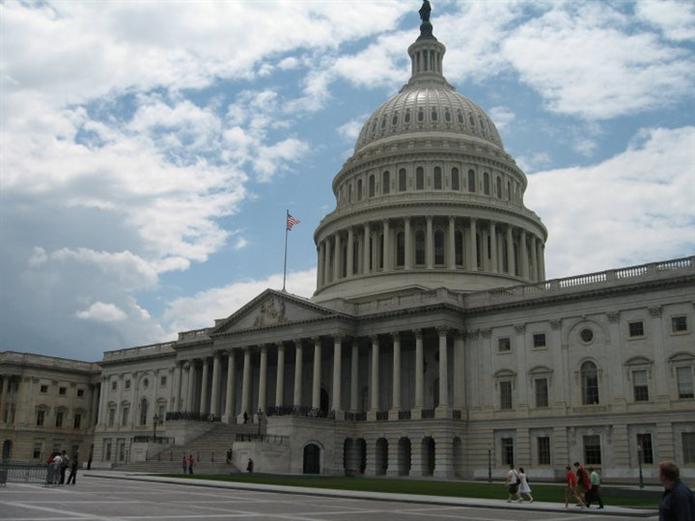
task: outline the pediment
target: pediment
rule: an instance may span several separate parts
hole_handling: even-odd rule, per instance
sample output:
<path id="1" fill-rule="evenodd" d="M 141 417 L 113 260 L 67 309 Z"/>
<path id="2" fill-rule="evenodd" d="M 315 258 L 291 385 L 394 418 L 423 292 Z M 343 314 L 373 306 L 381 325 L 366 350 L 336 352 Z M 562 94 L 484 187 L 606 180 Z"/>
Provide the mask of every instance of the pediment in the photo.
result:
<path id="1" fill-rule="evenodd" d="M 218 334 L 280 326 L 288 324 L 315 320 L 337 315 L 335 311 L 319 306 L 304 298 L 268 289 L 227 318 L 217 321 L 212 334 Z"/>

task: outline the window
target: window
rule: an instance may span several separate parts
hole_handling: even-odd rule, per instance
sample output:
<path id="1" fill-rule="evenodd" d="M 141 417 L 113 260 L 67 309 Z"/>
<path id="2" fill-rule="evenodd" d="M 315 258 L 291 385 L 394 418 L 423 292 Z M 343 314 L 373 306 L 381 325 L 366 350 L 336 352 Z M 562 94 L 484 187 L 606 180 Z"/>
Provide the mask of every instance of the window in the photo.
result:
<path id="1" fill-rule="evenodd" d="M 73 425 L 74 429 L 80 429 L 81 423 L 81 414 L 75 414 L 74 419 Z"/>
<path id="2" fill-rule="evenodd" d="M 418 118 L 417 116 L 418 122 L 423 122 L 424 120 L 424 111 L 421 107 L 418 112 Z"/>
<path id="3" fill-rule="evenodd" d="M 587 361 L 582 364 L 580 372 L 581 373 L 582 393 L 582 404 L 586 405 L 599 404 L 598 372 L 596 366 L 593 362 Z"/>
<path id="4" fill-rule="evenodd" d="M 436 230 L 434 233 L 434 248 L 435 258 L 434 260 L 435 264 L 440 265 L 444 264 L 444 232 L 441 230 Z"/>
<path id="5" fill-rule="evenodd" d="M 511 201 L 511 184 L 508 180 L 507 185 L 507 200 Z"/>
<path id="6" fill-rule="evenodd" d="M 537 459 L 539 465 L 551 465 L 550 454 L 550 437 L 537 437 Z"/>
<path id="7" fill-rule="evenodd" d="M 496 179 L 496 192 L 497 198 L 502 199 L 502 184 L 501 179 L 502 178 L 498 177 Z"/>
<path id="8" fill-rule="evenodd" d="M 59 395 L 66 395 L 66 388 L 64 387 L 59 387 Z"/>
<path id="9" fill-rule="evenodd" d="M 507 410 L 512 409 L 512 381 L 500 381 L 500 409 Z"/>
<path id="10" fill-rule="evenodd" d="M 407 187 L 407 177 L 406 170 L 404 169 L 400 169 L 399 172 L 399 191 L 406 191 Z"/>
<path id="11" fill-rule="evenodd" d="M 452 190 L 459 191 L 460 189 L 460 183 L 459 172 L 458 168 L 452 168 L 451 173 L 451 186 Z"/>
<path id="12" fill-rule="evenodd" d="M 117 382 L 115 381 L 114 380 L 111 384 L 111 389 L 112 391 L 116 391 L 117 389 Z"/>
<path id="13" fill-rule="evenodd" d="M 395 111 L 392 117 L 392 126 L 396 126 L 398 122 L 398 113 L 399 112 Z"/>
<path id="14" fill-rule="evenodd" d="M 112 444 L 110 440 L 105 440 L 104 460 L 109 461 L 111 460 Z"/>
<path id="15" fill-rule="evenodd" d="M 131 383 L 131 381 L 129 380 L 125 380 L 125 389 L 130 389 Z"/>
<path id="16" fill-rule="evenodd" d="M 513 438 L 501 438 L 501 445 L 502 465 L 514 465 L 514 442 Z"/>
<path id="17" fill-rule="evenodd" d="M 77 397 L 83 397 L 84 395 L 84 389 L 77 389 Z"/>
<path id="18" fill-rule="evenodd" d="M 389 171 L 385 171 L 382 175 L 382 194 L 389 194 L 390 190 L 390 175 Z"/>
<path id="19" fill-rule="evenodd" d="M 348 202 L 351 203 L 352 201 L 352 184 L 349 184 L 348 187 Z"/>
<path id="20" fill-rule="evenodd" d="M 677 317 L 672 317 L 671 321 L 672 325 L 672 333 L 684 332 L 688 330 L 687 323 L 687 316 L 675 316 Z"/>
<path id="21" fill-rule="evenodd" d="M 637 434 L 637 441 L 638 451 L 641 452 L 641 459 L 642 463 L 647 464 L 653 464 L 654 462 L 651 434 L 646 432 L 645 434 Z"/>
<path id="22" fill-rule="evenodd" d="M 43 409 L 39 409 L 37 412 L 36 425 L 39 426 L 43 426 L 44 424 L 46 411 Z"/>
<path id="23" fill-rule="evenodd" d="M 686 399 L 695 397 L 693 382 L 693 376 L 691 367 L 687 366 L 688 367 L 678 367 L 676 371 L 678 394 L 679 399 Z"/>
<path id="24" fill-rule="evenodd" d="M 543 332 L 538 334 L 534 334 L 533 337 L 533 347 L 535 348 L 539 348 L 546 347 L 546 336 Z"/>
<path id="25" fill-rule="evenodd" d="M 637 370 L 632 372 L 633 386 L 633 395 L 635 401 L 649 401 L 648 384 L 648 376 L 646 370 Z"/>
<path id="26" fill-rule="evenodd" d="M 160 381 L 160 386 L 166 386 L 167 382 L 167 377 L 165 376 L 161 376 Z"/>
<path id="27" fill-rule="evenodd" d="M 506 337 L 503 337 L 498 339 L 498 352 L 507 352 L 511 351 L 511 347 L 510 338 Z"/>
<path id="28" fill-rule="evenodd" d="M 143 388 L 147 388 L 149 384 L 149 381 L 146 377 L 142 382 L 142 384 Z"/>
<path id="29" fill-rule="evenodd" d="M 369 176 L 369 182 L 368 193 L 369 197 L 374 197 L 375 193 L 375 177 L 376 176 L 373 175 Z"/>
<path id="30" fill-rule="evenodd" d="M 56 419 L 55 426 L 58 428 L 62 427 L 63 423 L 64 416 L 64 412 L 62 411 L 57 411 L 56 414 Z"/>
<path id="31" fill-rule="evenodd" d="M 641 321 L 636 321 L 628 323 L 629 333 L 629 337 L 639 337 L 644 336 L 644 323 Z"/>
<path id="32" fill-rule="evenodd" d="M 464 119 L 463 114 L 461 110 L 458 110 L 457 113 L 457 119 L 459 124 L 463 125 L 464 123 Z"/>
<path id="33" fill-rule="evenodd" d="M 404 119 L 405 123 L 409 123 L 411 119 L 411 113 L 410 109 L 406 109 L 405 115 Z"/>
<path id="34" fill-rule="evenodd" d="M 548 380 L 545 378 L 539 378 L 534 381 L 536 408 L 543 408 L 548 407 L 549 400 L 548 397 Z"/>
<path id="35" fill-rule="evenodd" d="M 34 444 L 34 446 L 32 456 L 34 460 L 39 460 L 41 459 L 41 455 L 42 443 L 38 442 Z"/>
<path id="36" fill-rule="evenodd" d="M 490 195 L 490 177 L 489 175 L 486 171 L 483 175 L 483 182 L 484 194 L 486 195 Z"/>
<path id="37" fill-rule="evenodd" d="M 115 407 L 113 407 L 109 409 L 108 421 L 108 425 L 109 427 L 113 427 L 115 422 L 115 417 L 116 411 Z"/>
<path id="38" fill-rule="evenodd" d="M 423 230 L 418 230 L 415 234 L 415 265 L 421 265 L 425 264 L 425 234 Z"/>
<path id="39" fill-rule="evenodd" d="M 358 179 L 357 184 L 357 199 L 358 201 L 362 199 L 362 191 L 363 193 L 362 186 L 362 180 L 360 179 Z"/>
<path id="40" fill-rule="evenodd" d="M 442 172 L 440 167 L 435 167 L 434 170 L 434 189 L 439 190 L 443 189 L 442 188 Z"/>
<path id="41" fill-rule="evenodd" d="M 421 167 L 417 167 L 416 172 L 416 189 L 419 190 L 424 190 L 424 169 Z"/>
<path id="42" fill-rule="evenodd" d="M 121 425 L 123 426 L 127 426 L 128 422 L 129 414 L 129 407 L 126 406 L 122 408 L 122 412 Z"/>
<path id="43" fill-rule="evenodd" d="M 141 403 L 140 412 L 140 425 L 146 425 L 147 423 L 148 407 L 148 403 L 146 399 L 142 399 Z"/>
<path id="44" fill-rule="evenodd" d="M 592 341 L 593 339 L 593 332 L 591 329 L 585 328 L 580 333 L 580 337 L 583 342 L 588 343 Z"/>
<path id="45" fill-rule="evenodd" d="M 462 232 L 458 231 L 455 234 L 455 261 L 456 265 L 461 266 L 463 265 L 463 236 Z"/>
<path id="46" fill-rule="evenodd" d="M 468 173 L 468 191 L 472 193 L 476 192 L 475 172 L 473 170 L 469 170 Z"/>
<path id="47" fill-rule="evenodd" d="M 404 238 L 405 238 L 404 232 L 398 232 L 396 235 L 396 267 L 403 267 L 405 263 L 405 242 Z"/>
<path id="48" fill-rule="evenodd" d="M 40 392 L 43 393 L 47 393 L 48 391 L 48 385 L 41 385 L 40 388 Z"/>
<path id="49" fill-rule="evenodd" d="M 583 437 L 584 453 L 584 461 L 586 465 L 601 465 L 601 454 L 600 435 L 588 435 Z"/>
<path id="50" fill-rule="evenodd" d="M 684 464 L 695 464 L 695 432 L 691 433 L 687 433 L 683 432 L 682 436 L 683 460 Z"/>
<path id="51" fill-rule="evenodd" d="M 451 114 L 448 108 L 445 111 L 445 121 L 447 122 L 451 122 Z"/>

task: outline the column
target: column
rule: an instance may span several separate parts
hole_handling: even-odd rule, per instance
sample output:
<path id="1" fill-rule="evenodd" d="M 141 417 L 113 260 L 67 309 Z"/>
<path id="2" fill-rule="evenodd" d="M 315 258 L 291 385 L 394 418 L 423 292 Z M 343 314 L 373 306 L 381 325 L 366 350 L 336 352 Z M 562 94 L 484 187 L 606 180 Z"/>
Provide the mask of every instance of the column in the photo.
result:
<path id="1" fill-rule="evenodd" d="M 99 384 L 92 384 L 91 407 L 91 419 L 90 426 L 93 427 L 97 425 L 98 421 L 99 394 Z M 2 420 L 0 418 L 0 423 Z"/>
<path id="2" fill-rule="evenodd" d="M 424 362 L 423 339 L 423 335 L 422 330 L 416 330 L 415 333 L 416 344 L 415 361 L 415 411 L 413 415 L 413 419 L 419 419 L 424 402 Z"/>
<path id="3" fill-rule="evenodd" d="M 530 279 L 533 281 L 538 281 L 538 263 L 536 242 L 536 238 L 533 234 L 530 237 L 530 245 L 531 263 L 533 268 L 530 272 Z"/>
<path id="4" fill-rule="evenodd" d="M 376 420 L 376 414 L 379 409 L 379 340 L 377 335 L 371 336 L 371 361 L 370 384 L 371 397 L 370 408 L 368 416 L 368 419 L 372 420 Z"/>
<path id="5" fill-rule="evenodd" d="M 228 360 L 226 388 L 225 419 L 226 423 L 232 423 L 235 417 L 235 389 L 236 385 L 235 380 L 236 371 L 235 356 L 234 351 L 230 350 L 228 353 Z"/>
<path id="6" fill-rule="evenodd" d="M 405 258 L 404 269 L 408 270 L 412 268 L 412 244 L 411 227 L 410 218 L 406 217 L 404 220 L 404 240 Z"/>
<path id="7" fill-rule="evenodd" d="M 101 379 L 99 391 L 98 422 L 99 424 L 106 425 L 107 419 L 105 414 L 106 404 L 106 397 L 108 390 L 107 386 L 108 382 L 106 377 L 102 377 Z M 4 420 L 4 416 L 0 418 L 0 421 Z M 5 376 L 5 380 L 9 377 Z"/>
<path id="8" fill-rule="evenodd" d="M 244 356 L 242 380 L 242 389 L 240 419 L 243 423 L 243 416 L 250 413 L 251 378 L 251 352 L 249 346 L 244 349 Z"/>
<path id="9" fill-rule="evenodd" d="M 281 407 L 284 405 L 284 383 L 285 361 L 285 347 L 283 343 L 279 343 L 277 350 L 277 359 L 276 382 L 276 388 L 275 407 Z"/>
<path id="10" fill-rule="evenodd" d="M 387 438 L 388 448 L 388 453 L 387 476 L 396 477 L 401 476 L 401 464 L 399 450 L 399 441 L 400 437 L 398 435 Z"/>
<path id="11" fill-rule="evenodd" d="M 489 225 L 490 241 L 490 247 L 491 257 L 490 262 L 491 266 L 491 270 L 494 274 L 498 272 L 498 254 L 497 256 L 498 243 L 496 231 L 496 223 L 491 221 Z"/>
<path id="12" fill-rule="evenodd" d="M 332 408 L 336 415 L 336 419 L 343 419 L 341 409 L 341 398 L 342 368 L 341 364 L 342 350 L 342 338 L 337 336 L 334 339 L 333 362 L 333 385 Z"/>
<path id="13" fill-rule="evenodd" d="M 521 277 L 526 280 L 530 279 L 529 278 L 529 266 L 528 251 L 526 239 L 526 231 L 522 229 L 520 233 L 520 247 Z"/>
<path id="14" fill-rule="evenodd" d="M 207 393 L 208 385 L 209 369 L 209 365 L 207 357 L 203 358 L 202 378 L 200 396 L 200 414 L 205 414 L 209 413 L 208 408 Z"/>
<path id="15" fill-rule="evenodd" d="M 390 226 L 388 220 L 383 220 L 383 234 L 384 238 L 383 245 L 383 271 L 386 272 L 390 271 L 392 268 L 391 257 L 390 234 Z"/>
<path id="16" fill-rule="evenodd" d="M 194 393 L 193 387 L 195 366 L 192 361 L 186 363 L 185 369 L 187 374 L 186 397 L 185 412 L 193 412 Z M 135 409 L 135 405 L 133 405 L 133 412 Z"/>
<path id="17" fill-rule="evenodd" d="M 469 224 L 469 242 L 470 246 L 469 251 L 469 270 L 474 271 L 478 270 L 477 253 L 477 226 L 476 219 L 471 218 Z"/>
<path id="18" fill-rule="evenodd" d="M 177 360 L 176 367 L 175 377 L 176 383 L 174 394 L 174 411 L 181 411 L 181 403 L 183 387 L 183 362 Z"/>
<path id="19" fill-rule="evenodd" d="M 320 394 L 321 372 L 321 338 L 317 336 L 314 340 L 314 355 L 313 368 L 312 391 L 312 409 L 320 409 Z"/>
<path id="20" fill-rule="evenodd" d="M 401 348 L 400 333 L 396 332 L 392 334 L 393 342 L 393 367 L 392 371 L 393 375 L 392 396 L 392 401 L 391 408 L 389 412 L 389 420 L 398 420 L 399 413 L 401 406 Z M 391 447 L 389 444 L 389 457 L 391 452 Z"/>
<path id="21" fill-rule="evenodd" d="M 268 360 L 267 345 L 262 345 L 260 352 L 259 383 L 258 396 L 258 409 L 264 412 L 266 411 L 267 403 L 267 358 Z"/>
<path id="22" fill-rule="evenodd" d="M 351 358 L 351 376 L 350 383 L 351 381 L 350 394 L 350 412 L 358 412 L 359 371 L 359 345 L 357 339 L 352 339 Z"/>
<path id="23" fill-rule="evenodd" d="M 324 245 L 324 251 L 325 257 L 323 267 L 323 273 L 324 285 L 326 285 L 332 280 L 331 275 L 333 267 L 331 266 L 330 259 L 330 255 L 331 247 L 330 238 L 327 238 L 323 241 Z"/>
<path id="24" fill-rule="evenodd" d="M 363 254 L 362 258 L 363 262 L 363 274 L 369 274 L 370 258 L 370 228 L 368 223 L 364 224 L 363 235 Z"/>
<path id="25" fill-rule="evenodd" d="M 437 436 L 435 439 L 435 461 L 434 472 L 433 474 L 435 478 L 446 479 L 454 477 L 453 454 L 453 438 L 450 436 Z"/>
<path id="26" fill-rule="evenodd" d="M 426 269 L 432 269 L 434 265 L 434 255 L 433 232 L 433 216 L 426 216 L 426 246 L 425 250 L 426 256 Z"/>
<path id="27" fill-rule="evenodd" d="M 543 244 L 542 239 L 537 239 L 537 252 L 538 274 L 538 281 L 545 281 L 545 274 L 544 257 Z"/>
<path id="28" fill-rule="evenodd" d="M 321 241 L 319 245 L 318 261 L 317 270 L 317 288 L 320 288 L 325 284 L 323 275 L 325 258 L 325 242 Z"/>
<path id="29" fill-rule="evenodd" d="M 463 334 L 459 331 L 454 331 L 454 377 L 453 382 L 454 388 L 453 405 L 454 409 L 461 410 L 465 409 L 465 354 L 464 347 L 465 347 Z"/>
<path id="30" fill-rule="evenodd" d="M 455 221 L 454 217 L 449 217 L 448 228 L 448 268 L 452 270 L 456 269 L 455 258 Z"/>
<path id="31" fill-rule="evenodd" d="M 353 277 L 354 265 L 353 261 L 354 253 L 354 233 L 352 227 L 348 228 L 347 249 L 347 277 Z"/>
<path id="32" fill-rule="evenodd" d="M 220 412 L 219 407 L 220 403 L 219 396 L 220 387 L 221 367 L 220 353 L 215 351 L 213 358 L 212 386 L 211 403 L 211 408 L 210 413 L 215 416 L 219 416 Z"/>
<path id="33" fill-rule="evenodd" d="M 294 382 L 293 405 L 298 408 L 302 405 L 301 401 L 302 395 L 302 369 L 303 357 L 302 342 L 300 338 L 294 341 L 296 349 L 295 352 L 295 363 Z"/>
<path id="34" fill-rule="evenodd" d="M 508 273 L 513 276 L 515 276 L 516 272 L 514 251 L 514 247 L 512 231 L 512 226 L 508 225 L 506 230 L 507 252 Z"/>
<path id="35" fill-rule="evenodd" d="M 437 329 L 439 340 L 439 403 L 436 412 L 436 417 L 446 418 L 450 415 L 449 410 L 448 381 L 448 356 L 447 341 L 447 329 L 443 328 L 439 328 Z"/>
<path id="36" fill-rule="evenodd" d="M 333 280 L 336 281 L 340 278 L 341 272 L 340 273 L 341 265 L 342 250 L 341 243 L 340 235 L 337 231 L 334 236 L 335 243 L 334 244 L 334 253 Z"/>

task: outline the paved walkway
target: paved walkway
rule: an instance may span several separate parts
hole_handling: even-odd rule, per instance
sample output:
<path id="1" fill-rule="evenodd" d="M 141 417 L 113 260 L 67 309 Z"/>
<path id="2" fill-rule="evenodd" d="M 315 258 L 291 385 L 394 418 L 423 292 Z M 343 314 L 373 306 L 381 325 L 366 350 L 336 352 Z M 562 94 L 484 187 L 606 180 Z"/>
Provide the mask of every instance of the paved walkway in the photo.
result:
<path id="1" fill-rule="evenodd" d="M 561 503 L 540 502 L 528 503 L 508 503 L 504 500 L 436 496 L 328 489 L 234 482 L 155 476 L 142 473 L 127 473 L 112 471 L 88 471 L 83 474 L 96 478 L 104 478 L 164 484 L 173 484 L 190 487 L 202 487 L 240 491 L 277 493 L 328 498 L 340 498 L 383 501 L 413 504 L 461 507 L 502 510 L 518 512 L 546 512 L 563 513 L 576 512 L 591 513 L 592 520 L 596 514 L 603 518 L 616 516 L 631 518 L 649 518 L 656 515 L 655 509 L 637 509 L 607 505 L 603 510 L 593 509 L 589 511 L 573 506 L 566 510 Z M 500 514 L 500 518 L 509 521 L 508 514 Z"/>

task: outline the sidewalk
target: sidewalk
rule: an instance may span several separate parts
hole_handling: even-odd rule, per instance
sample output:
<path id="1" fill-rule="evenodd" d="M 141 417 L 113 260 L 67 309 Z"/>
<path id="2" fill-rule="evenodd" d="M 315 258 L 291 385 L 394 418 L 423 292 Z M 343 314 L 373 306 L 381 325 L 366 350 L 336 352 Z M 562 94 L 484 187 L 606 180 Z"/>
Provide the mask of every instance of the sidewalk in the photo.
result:
<path id="1" fill-rule="evenodd" d="M 168 477 L 149 475 L 144 473 L 112 471 L 108 470 L 98 471 L 92 470 L 83 472 L 82 476 L 111 479 L 126 479 L 134 481 L 217 488 L 263 492 L 269 492 L 344 498 L 364 499 L 438 505 L 468 507 L 567 513 L 588 513 L 587 509 L 581 509 L 573 505 L 566 509 L 563 504 L 546 502 L 522 503 L 507 503 L 505 499 L 494 500 L 490 499 L 419 495 L 317 488 L 273 485 Z M 649 517 L 657 514 L 656 509 L 632 508 L 613 506 L 607 506 L 602 510 L 592 508 L 589 512 L 609 516 Z"/>

